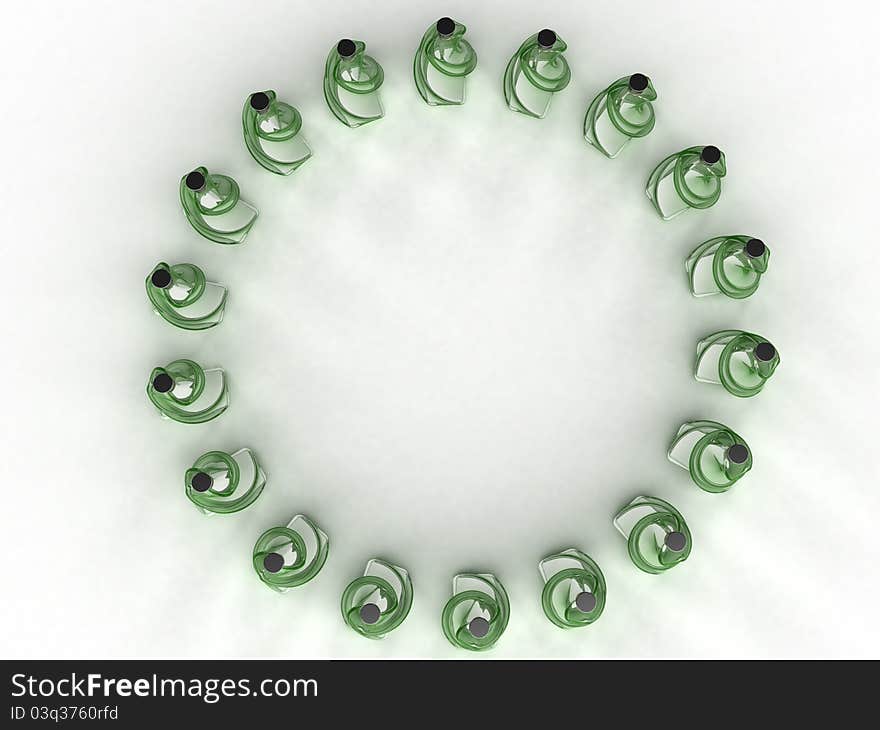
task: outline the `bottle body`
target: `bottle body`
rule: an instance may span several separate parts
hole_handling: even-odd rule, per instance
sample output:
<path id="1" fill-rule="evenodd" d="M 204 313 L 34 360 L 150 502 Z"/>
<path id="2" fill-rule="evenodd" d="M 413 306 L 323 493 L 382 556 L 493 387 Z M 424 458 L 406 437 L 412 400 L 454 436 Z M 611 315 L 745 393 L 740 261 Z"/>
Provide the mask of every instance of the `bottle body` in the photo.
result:
<path id="1" fill-rule="evenodd" d="M 220 368 L 205 369 L 193 360 L 180 359 L 171 362 L 167 366 L 154 368 L 150 376 L 146 390 L 150 400 L 164 418 L 187 424 L 204 423 L 218 417 L 228 408 L 229 396 L 224 370 Z"/>
<path id="2" fill-rule="evenodd" d="M 271 589 L 282 593 L 309 582 L 318 574 L 325 564 L 329 550 L 329 538 L 312 520 L 299 513 L 284 527 L 270 528 L 258 538 L 253 551 L 253 566 L 260 580 Z"/>
<path id="3" fill-rule="evenodd" d="M 222 244 L 239 244 L 244 241 L 257 219 L 258 213 L 255 207 L 241 199 L 238 184 L 229 176 L 209 173 L 205 167 L 199 167 L 181 178 L 179 189 L 180 199 L 185 217 L 199 234 L 211 241 Z"/>
<path id="4" fill-rule="evenodd" d="M 711 334 L 697 343 L 697 355 L 694 373 L 696 381 L 721 385 L 730 393 L 738 397 L 752 397 L 758 394 L 775 371 L 780 361 L 779 356 L 774 346 L 761 336 L 740 330 L 724 330 Z"/>
<path id="5" fill-rule="evenodd" d="M 374 557 L 367 563 L 363 575 L 350 583 L 343 593 L 341 601 L 342 616 L 347 625 L 358 633 L 368 638 L 381 638 L 396 628 L 405 620 L 411 608 L 413 599 L 413 588 L 411 579 L 407 571 L 401 567 Z"/>
<path id="6" fill-rule="evenodd" d="M 448 18 L 443 18 L 426 31 L 416 52 L 414 60 L 414 78 L 416 87 L 423 100 L 431 106 L 460 105 L 465 102 L 467 77 L 476 67 L 477 57 L 473 48 L 464 37 L 466 30 L 465 26 Z"/>
<path id="7" fill-rule="evenodd" d="M 749 236 L 737 235 L 712 238 L 699 245 L 686 259 L 685 267 L 689 280 L 691 292 L 696 298 L 720 293 L 732 298 L 741 299 L 751 296 L 758 288 L 761 278 L 767 269 L 770 252 L 762 240 Z"/>
<path id="8" fill-rule="evenodd" d="M 616 528 L 627 541 L 627 549 L 632 562 L 642 571 L 653 574 L 660 574 L 685 561 L 690 554 L 692 542 L 690 531 L 682 516 L 671 504 L 657 497 L 645 496 L 638 496 L 620 510 L 614 518 L 613 523 Z"/>
<path id="9" fill-rule="evenodd" d="M 212 328 L 222 321 L 227 297 L 227 289 L 223 285 L 207 281 L 201 269 L 193 264 L 186 263 L 171 265 L 161 261 L 147 277 L 145 283 L 147 294 L 154 311 L 166 321 L 179 328 L 187 330 L 200 330 Z"/>
<path id="10" fill-rule="evenodd" d="M 712 145 L 688 148 L 669 156 L 658 164 L 649 177 L 646 187 L 646 194 L 660 217 L 664 220 L 670 220 L 690 208 L 703 209 L 711 207 L 719 200 L 721 193 L 721 180 L 726 174 L 726 160 L 722 152 Z"/>
<path id="11" fill-rule="evenodd" d="M 539 571 L 544 581 L 544 587 L 542 593 L 542 607 L 547 618 L 559 628 L 576 628 L 589 625 L 600 617 L 604 609 L 606 597 L 606 585 L 604 577 L 598 565 L 586 554 L 574 548 L 570 548 L 546 557 L 539 563 Z"/>
<path id="12" fill-rule="evenodd" d="M 281 175 L 288 175 L 297 169 L 312 156 L 312 150 L 302 134 L 302 118 L 298 110 L 290 105 L 277 99 L 276 93 L 271 90 L 250 95 L 245 102 L 242 114 L 243 135 L 247 149 L 256 162 L 269 171 Z"/>
<path id="13" fill-rule="evenodd" d="M 631 140 L 646 136 L 652 131 L 655 124 L 655 114 L 652 102 L 656 100 L 657 94 L 649 79 L 642 74 L 635 74 L 617 80 L 597 95 L 588 107 L 584 121 L 584 136 L 586 141 L 609 158 L 615 158 Z"/>
<path id="14" fill-rule="evenodd" d="M 693 481 L 704 491 L 715 493 L 725 492 L 750 470 L 753 464 L 752 452 L 741 436 L 722 424 L 714 421 L 693 421 L 684 424 L 680 427 L 667 452 L 668 459 L 673 463 L 688 471 Z"/>
<path id="15" fill-rule="evenodd" d="M 551 31 L 545 30 L 526 39 L 510 60 L 506 69 L 503 83 L 505 99 L 510 109 L 535 118 L 543 118 L 548 112 L 553 95 L 563 90 L 570 83 L 571 73 L 568 63 L 563 54 L 567 47 L 564 41 Z"/>
<path id="16" fill-rule="evenodd" d="M 384 80 L 384 73 L 377 61 L 365 53 L 365 46 L 363 42 L 343 39 L 329 53 L 325 64 L 324 85 L 324 96 L 329 108 L 337 119 L 352 129 L 382 118 L 384 111 L 379 94 L 379 90 Z"/>
<path id="17" fill-rule="evenodd" d="M 243 448 L 231 454 L 221 451 L 211 451 L 200 456 L 186 472 L 184 478 L 186 495 L 202 514 L 229 514 L 241 511 L 254 503 L 261 494 L 266 484 L 266 476 L 253 451 L 248 448 Z"/>
<path id="18" fill-rule="evenodd" d="M 482 651 L 491 648 L 498 640 L 506 628 L 509 618 L 510 609 L 508 596 L 502 584 L 492 573 L 460 573 L 453 578 L 452 587 L 452 596 L 444 607 L 441 618 L 441 623 L 445 636 L 455 646 L 472 651 Z"/>

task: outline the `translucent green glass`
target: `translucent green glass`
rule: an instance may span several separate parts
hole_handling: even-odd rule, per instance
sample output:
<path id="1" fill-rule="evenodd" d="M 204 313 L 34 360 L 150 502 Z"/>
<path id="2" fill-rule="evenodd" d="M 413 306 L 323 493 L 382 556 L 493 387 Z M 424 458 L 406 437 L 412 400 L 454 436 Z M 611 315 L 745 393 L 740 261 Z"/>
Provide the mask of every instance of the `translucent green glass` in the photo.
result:
<path id="1" fill-rule="evenodd" d="M 278 100 L 274 90 L 252 93 L 245 102 L 242 113 L 242 120 L 244 139 L 248 150 L 256 162 L 269 171 L 281 175 L 289 175 L 311 157 L 312 151 L 301 132 L 302 120 L 300 113 L 293 106 Z"/>
<path id="2" fill-rule="evenodd" d="M 505 99 L 510 109 L 535 118 L 543 118 L 548 111 L 553 95 L 563 90 L 570 82 L 571 74 L 569 66 L 563 54 L 567 47 L 566 43 L 551 30 L 545 29 L 527 38 L 507 64 L 503 82 Z"/>
<path id="3" fill-rule="evenodd" d="M 763 337 L 740 330 L 723 330 L 710 335 L 697 343 L 697 355 L 695 369 L 695 377 L 697 381 L 721 385 L 730 393 L 739 397 L 751 397 L 758 394 L 779 365 L 780 359 L 775 347 Z"/>
<path id="4" fill-rule="evenodd" d="M 206 281 L 203 271 L 193 264 L 185 263 L 171 265 L 160 261 L 147 277 L 145 283 L 147 294 L 155 312 L 172 325 L 187 330 L 203 330 L 213 327 L 222 321 L 227 297 L 227 289 L 222 285 Z"/>
<path id="5" fill-rule="evenodd" d="M 742 299 L 750 296 L 757 290 L 762 276 L 767 270 L 770 252 L 762 240 L 743 235 L 713 237 L 699 246 L 687 257 L 685 264 L 692 294 L 699 297 L 721 293 L 735 299 Z"/>
<path id="6" fill-rule="evenodd" d="M 653 129 L 655 124 L 655 114 L 652 102 L 657 99 L 657 94 L 648 76 L 637 73 L 617 80 L 597 95 L 588 107 L 584 121 L 584 136 L 586 141 L 608 157 L 613 159 L 633 139 L 647 136 Z"/>
<path id="7" fill-rule="evenodd" d="M 727 491 L 752 468 L 753 463 L 752 452 L 741 436 L 722 424 L 711 421 L 693 421 L 684 424 L 680 427 L 667 453 L 669 460 L 688 471 L 694 482 L 703 490 L 713 493 L 719 493 Z"/>
<path id="8" fill-rule="evenodd" d="M 368 638 L 381 638 L 402 624 L 411 609 L 413 598 L 413 588 L 411 578 L 405 569 L 377 558 L 369 560 L 362 576 L 351 582 L 344 591 L 341 600 L 341 609 L 344 620 L 353 630 Z"/>
<path id="9" fill-rule="evenodd" d="M 442 628 L 447 639 L 455 646 L 472 651 L 481 651 L 489 649 L 496 643 L 507 627 L 510 611 L 509 600 L 506 592 L 500 581 L 494 575 L 486 573 L 462 573 L 454 576 L 452 587 L 453 595 L 444 607 L 441 618 Z"/>
<path id="10" fill-rule="evenodd" d="M 647 182 L 646 193 L 662 219 L 669 220 L 690 208 L 703 209 L 713 206 L 721 196 L 721 180 L 726 174 L 726 162 L 724 154 L 716 147 L 709 145 L 688 148 L 666 158 L 654 169 Z"/>
<path id="11" fill-rule="evenodd" d="M 238 244 L 243 242 L 257 219 L 258 212 L 254 207 L 240 198 L 239 186 L 231 177 L 217 174 L 209 174 L 205 167 L 199 167 L 181 178 L 179 188 L 180 200 L 186 217 L 194 229 L 205 238 L 220 244 Z"/>
<path id="12" fill-rule="evenodd" d="M 465 26 L 448 18 L 441 18 L 425 32 L 414 59 L 414 78 L 417 89 L 424 101 L 430 105 L 459 105 L 464 103 L 466 95 L 466 78 L 476 67 L 477 57 L 473 48 L 464 37 L 466 30 Z"/>
<path id="13" fill-rule="evenodd" d="M 231 454 L 221 451 L 213 451 L 205 453 L 196 460 L 191 468 L 186 471 L 184 479 L 186 495 L 200 511 L 206 514 L 228 514 L 238 512 L 250 506 L 261 494 L 266 482 L 266 476 L 259 464 L 253 451 L 247 448 L 243 448 Z"/>
<path id="14" fill-rule="evenodd" d="M 598 565 L 586 554 L 574 548 L 570 548 L 546 557 L 539 563 L 539 571 L 544 581 L 542 596 L 542 607 L 548 619 L 560 628 L 576 628 L 589 625 L 600 617 L 604 609 L 606 597 L 606 585 L 604 577 Z"/>
<path id="15" fill-rule="evenodd" d="M 329 550 L 329 540 L 326 534 L 318 528 L 314 522 L 304 515 L 296 515 L 286 527 L 275 527 L 264 532 L 256 542 L 253 552 L 253 567 L 262 582 L 274 590 L 283 592 L 306 583 L 314 578 L 320 571 L 326 561 Z"/>
<path id="16" fill-rule="evenodd" d="M 376 60 L 365 54 L 365 43 L 343 38 L 329 53 L 326 62 L 323 86 L 325 99 L 332 113 L 343 123 L 352 128 L 380 119 L 385 115 L 379 94 L 379 90 L 384 80 L 384 71 Z"/>
<path id="17" fill-rule="evenodd" d="M 614 525 L 627 541 L 628 553 L 633 563 L 640 569 L 648 573 L 657 574 L 662 573 L 685 561 L 691 552 L 692 542 L 691 533 L 681 514 L 669 503 L 656 497 L 638 496 L 616 514 L 613 520 Z"/>
<path id="18" fill-rule="evenodd" d="M 167 366 L 154 368 L 150 376 L 146 389 L 148 397 L 163 417 L 182 423 L 190 424 L 203 423 L 218 417 L 227 409 L 229 402 L 228 390 L 224 371 L 220 368 L 205 369 L 190 359 L 180 359 L 171 362 Z"/>

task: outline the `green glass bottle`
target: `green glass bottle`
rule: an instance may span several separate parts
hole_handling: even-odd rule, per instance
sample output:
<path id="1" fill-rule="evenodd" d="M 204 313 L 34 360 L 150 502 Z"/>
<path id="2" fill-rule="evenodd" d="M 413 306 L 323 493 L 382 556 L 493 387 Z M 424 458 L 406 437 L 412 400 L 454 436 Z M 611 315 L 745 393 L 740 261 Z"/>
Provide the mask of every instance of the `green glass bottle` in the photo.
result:
<path id="1" fill-rule="evenodd" d="M 222 321 L 227 297 L 227 289 L 222 285 L 206 281 L 203 271 L 193 264 L 186 263 L 171 265 L 161 261 L 147 277 L 145 283 L 147 294 L 155 312 L 172 325 L 187 330 L 204 330 L 215 326 Z"/>
<path id="2" fill-rule="evenodd" d="M 713 493 L 725 492 L 753 467 L 752 451 L 740 436 L 723 424 L 711 421 L 693 421 L 684 424 L 680 427 L 667 453 L 668 459 L 689 472 L 692 479 L 703 490 Z"/>
<path id="3" fill-rule="evenodd" d="M 181 178 L 179 189 L 181 204 L 186 217 L 194 229 L 205 238 L 220 244 L 238 244 L 243 242 L 257 219 L 258 211 L 251 205 L 240 198 L 239 186 L 231 177 L 217 174 L 209 174 L 205 167 L 199 167 Z"/>
<path id="4" fill-rule="evenodd" d="M 466 94 L 466 78 L 476 67 L 477 57 L 473 48 L 464 37 L 467 27 L 445 16 L 439 20 L 425 32 L 414 59 L 414 77 L 417 90 L 426 103 L 433 106 L 444 105 L 460 105 L 464 103 Z"/>
<path id="5" fill-rule="evenodd" d="M 253 552 L 253 567 L 262 582 L 274 590 L 283 593 L 294 587 L 302 585 L 313 579 L 320 571 L 326 561 L 329 550 L 329 538 L 314 522 L 304 515 L 296 515 L 286 527 L 274 527 L 263 533 L 256 542 Z"/>
<path id="6" fill-rule="evenodd" d="M 758 335 L 740 330 L 723 330 L 710 335 L 697 343 L 697 356 L 694 374 L 697 381 L 721 385 L 730 393 L 739 397 L 751 397 L 758 394 L 779 365 L 780 359 L 776 348 L 764 338 Z"/>
<path id="7" fill-rule="evenodd" d="M 553 95 L 565 89 L 571 78 L 570 68 L 563 54 L 568 45 L 551 29 L 544 29 L 524 41 L 507 65 L 503 83 L 505 99 L 510 109 L 535 118 L 543 118 L 548 111 Z"/>
<path id="8" fill-rule="evenodd" d="M 343 38 L 329 53 L 326 62 L 323 86 L 325 99 L 332 113 L 343 123 L 352 128 L 380 119 L 385 115 L 379 94 L 379 90 L 384 80 L 384 72 L 379 63 L 365 52 L 365 43 Z"/>
<path id="9" fill-rule="evenodd" d="M 586 554 L 574 548 L 570 548 L 546 557 L 539 563 L 539 571 L 544 581 L 542 596 L 542 607 L 548 619 L 557 626 L 564 628 L 575 628 L 589 625 L 600 617 L 604 609 L 606 597 L 606 585 L 604 577 L 598 565 Z"/>
<path id="10" fill-rule="evenodd" d="M 657 93 L 648 77 L 639 72 L 617 80 L 597 95 L 588 107 L 584 121 L 584 136 L 586 141 L 608 157 L 613 159 L 633 139 L 647 136 L 655 127 L 655 114 L 653 103 L 657 98 Z"/>
<path id="11" fill-rule="evenodd" d="M 301 132 L 302 118 L 298 110 L 288 104 L 277 99 L 276 91 L 268 90 L 251 94 L 245 102 L 242 114 L 243 133 L 246 147 L 256 162 L 269 171 L 281 175 L 289 175 L 311 157 L 312 151 Z"/>
<path id="12" fill-rule="evenodd" d="M 685 561 L 691 552 L 692 542 L 691 533 L 681 514 L 669 503 L 656 497 L 638 496 L 616 514 L 613 520 L 614 525 L 627 541 L 629 556 L 636 567 L 648 573 L 657 574 L 662 573 Z"/>
<path id="13" fill-rule="evenodd" d="M 184 479 L 186 495 L 203 514 L 228 514 L 238 512 L 253 504 L 262 492 L 266 483 L 266 476 L 253 451 L 248 448 L 243 448 L 231 454 L 221 451 L 211 451 L 200 456 L 186 472 Z"/>
<path id="14" fill-rule="evenodd" d="M 721 180 L 726 174 L 726 162 L 724 154 L 716 147 L 711 145 L 687 148 L 664 159 L 654 170 L 649 177 L 646 188 L 646 194 L 663 220 L 670 220 L 689 208 L 704 209 L 713 206 L 721 196 Z"/>
<path id="15" fill-rule="evenodd" d="M 695 297 L 699 297 L 721 293 L 731 298 L 742 299 L 751 296 L 758 288 L 761 278 L 767 269 L 770 252 L 761 239 L 743 235 L 715 237 L 701 244 L 686 259 L 685 268 L 688 275 L 691 291 Z"/>
<path id="16" fill-rule="evenodd" d="M 229 395 L 224 371 L 220 368 L 205 369 L 190 359 L 178 359 L 163 367 L 157 367 L 152 370 L 146 390 L 149 398 L 163 417 L 182 423 L 191 424 L 202 423 L 215 419 L 225 411 L 229 404 Z"/>
<path id="17" fill-rule="evenodd" d="M 402 624 L 411 610 L 413 598 L 413 588 L 411 578 L 405 569 L 375 557 L 367 562 L 363 575 L 350 583 L 344 591 L 341 600 L 341 609 L 344 620 L 354 631 L 368 638 L 381 638 Z"/>
<path id="18" fill-rule="evenodd" d="M 487 573 L 461 573 L 453 577 L 452 588 L 453 594 L 443 609 L 441 623 L 445 635 L 452 644 L 460 648 L 475 651 L 480 651 L 492 648 L 507 627 L 510 613 L 509 599 L 503 585 L 494 575 Z"/>

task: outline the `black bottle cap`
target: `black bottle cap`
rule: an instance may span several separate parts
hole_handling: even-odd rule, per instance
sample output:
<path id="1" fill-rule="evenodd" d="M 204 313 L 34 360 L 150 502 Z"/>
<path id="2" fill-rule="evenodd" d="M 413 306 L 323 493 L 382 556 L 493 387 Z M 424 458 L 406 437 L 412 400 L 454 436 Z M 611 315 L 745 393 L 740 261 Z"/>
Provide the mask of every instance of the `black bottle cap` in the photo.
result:
<path id="1" fill-rule="evenodd" d="M 754 352 L 757 359 L 766 362 L 773 360 L 776 355 L 776 349 L 770 342 L 761 342 L 755 347 Z"/>
<path id="2" fill-rule="evenodd" d="M 489 622 L 484 617 L 475 617 L 468 623 L 468 630 L 471 635 L 477 638 L 483 638 L 488 634 L 490 626 Z"/>
<path id="3" fill-rule="evenodd" d="M 745 250 L 748 255 L 753 258 L 758 258 L 764 255 L 766 247 L 762 240 L 756 238 L 752 238 L 746 243 Z"/>
<path id="4" fill-rule="evenodd" d="M 703 147 L 701 154 L 702 161 L 708 164 L 713 164 L 719 161 L 721 157 L 721 152 L 715 145 L 710 145 Z"/>
<path id="5" fill-rule="evenodd" d="M 268 96 L 265 92 L 256 92 L 251 95 L 249 101 L 251 108 L 259 112 L 266 110 L 269 106 L 270 100 Z"/>
<path id="6" fill-rule="evenodd" d="M 267 554 L 264 558 L 263 562 L 263 566 L 265 570 L 271 573 L 277 573 L 284 567 L 284 560 L 282 556 L 277 553 L 272 552 Z"/>
<path id="7" fill-rule="evenodd" d="M 629 88 L 634 92 L 639 93 L 645 90 L 648 86 L 649 81 L 646 75 L 639 73 L 634 73 L 629 80 Z"/>
<path id="8" fill-rule="evenodd" d="M 443 17 L 438 20 L 436 24 L 436 30 L 440 36 L 447 37 L 453 33 L 455 29 L 455 23 L 450 17 Z"/>
<path id="9" fill-rule="evenodd" d="M 160 372 L 153 378 L 152 385 L 153 389 L 160 393 L 165 393 L 171 391 L 174 386 L 174 382 L 171 376 L 164 372 Z"/>
<path id="10" fill-rule="evenodd" d="M 749 456 L 749 449 L 743 444 L 734 444 L 727 449 L 727 458 L 732 462 L 736 464 L 742 464 L 746 462 Z"/>
<path id="11" fill-rule="evenodd" d="M 213 480 L 211 476 L 204 472 L 196 472 L 191 479 L 191 485 L 194 490 L 198 492 L 204 492 L 211 488 L 213 484 Z"/>
<path id="12" fill-rule="evenodd" d="M 596 608 L 597 600 L 594 594 L 589 592 L 580 592 L 575 599 L 575 604 L 578 610 L 584 613 L 588 613 Z"/>
<path id="13" fill-rule="evenodd" d="M 199 191 L 204 187 L 206 182 L 204 174 L 197 170 L 195 170 L 186 175 L 186 184 L 187 188 L 193 191 Z"/>
<path id="14" fill-rule="evenodd" d="M 677 531 L 666 533 L 665 540 L 665 544 L 668 549 L 674 552 L 680 552 L 684 550 L 687 540 L 684 534 Z"/>
<path id="15" fill-rule="evenodd" d="M 370 603 L 365 603 L 360 609 L 359 613 L 361 620 L 365 623 L 370 625 L 374 624 L 379 620 L 381 613 L 379 608 L 376 604 Z"/>
<path id="16" fill-rule="evenodd" d="M 345 38 L 339 41 L 337 45 L 337 53 L 343 58 L 350 58 L 356 53 L 356 44 L 350 39 Z"/>
<path id="17" fill-rule="evenodd" d="M 537 34 L 537 40 L 540 46 L 546 49 L 550 48 L 557 42 L 557 34 L 552 30 L 544 28 Z"/>
<path id="18" fill-rule="evenodd" d="M 154 287 L 163 289 L 168 287 L 172 283 L 172 278 L 170 272 L 167 268 L 159 267 L 151 274 L 151 283 Z"/>

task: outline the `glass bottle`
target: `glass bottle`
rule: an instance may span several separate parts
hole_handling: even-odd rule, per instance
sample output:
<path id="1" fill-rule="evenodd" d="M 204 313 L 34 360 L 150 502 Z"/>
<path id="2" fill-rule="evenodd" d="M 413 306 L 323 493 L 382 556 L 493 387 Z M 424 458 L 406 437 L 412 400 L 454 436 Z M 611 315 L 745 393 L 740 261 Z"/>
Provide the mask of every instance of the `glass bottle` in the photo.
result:
<path id="1" fill-rule="evenodd" d="M 365 54 L 365 43 L 343 38 L 330 52 L 326 62 L 323 86 L 325 99 L 332 113 L 343 123 L 352 128 L 380 119 L 385 115 L 379 94 L 379 89 L 384 81 L 384 71 L 376 60 Z"/>
<path id="2" fill-rule="evenodd" d="M 466 92 L 466 78 L 476 67 L 477 57 L 473 48 L 464 37 L 467 27 L 445 16 L 439 20 L 425 32 L 414 59 L 414 77 L 417 90 L 425 102 L 430 105 L 460 105 L 464 103 Z"/>
<path id="3" fill-rule="evenodd" d="M 221 415 L 229 406 L 229 395 L 224 371 L 220 368 L 205 369 L 190 359 L 178 359 L 163 367 L 153 368 L 146 390 L 150 400 L 164 417 L 182 423 L 191 424 L 208 422 Z"/>
<path id="4" fill-rule="evenodd" d="M 341 600 L 341 609 L 344 620 L 353 630 L 368 638 L 381 638 L 402 624 L 411 609 L 413 598 L 413 590 L 412 581 L 407 571 L 401 567 L 377 558 L 367 561 L 363 575 L 350 583 L 344 591 Z"/>
<path id="5" fill-rule="evenodd" d="M 193 264 L 185 263 L 170 265 L 164 262 L 159 262 L 147 278 L 145 284 L 148 296 L 155 312 L 172 325 L 185 330 L 204 330 L 215 326 L 222 321 L 227 297 L 227 289 L 223 285 L 206 281 L 203 271 Z"/>
<path id="6" fill-rule="evenodd" d="M 538 564 L 539 571 L 544 581 L 542 596 L 542 607 L 548 619 L 560 628 L 575 628 L 589 625 L 600 617 L 604 609 L 606 597 L 606 585 L 604 577 L 598 565 L 586 554 L 574 548 L 570 548 L 546 557 Z"/>
<path id="7" fill-rule="evenodd" d="M 655 124 L 655 114 L 652 102 L 657 99 L 657 93 L 648 77 L 639 72 L 617 80 L 597 95 L 588 107 L 584 122 L 584 134 L 586 141 L 608 157 L 613 158 L 634 138 L 646 137 L 653 129 Z"/>
<path id="8" fill-rule="evenodd" d="M 301 132 L 302 118 L 298 110 L 292 106 L 278 99 L 274 90 L 252 93 L 245 102 L 242 114 L 242 120 L 244 139 L 248 150 L 256 162 L 269 171 L 281 175 L 289 175 L 311 157 L 312 151 Z"/>
<path id="9" fill-rule="evenodd" d="M 667 453 L 668 459 L 689 472 L 692 479 L 703 490 L 713 493 L 725 492 L 752 468 L 753 460 L 751 451 L 743 438 L 721 423 L 710 421 L 693 421 L 684 424 L 680 427 Z"/>
<path id="10" fill-rule="evenodd" d="M 688 276 L 692 294 L 697 297 L 721 293 L 735 299 L 742 299 L 750 296 L 757 290 L 762 276 L 767 269 L 770 252 L 762 240 L 744 235 L 714 237 L 700 245 L 686 258 L 685 267 Z"/>
<path id="11" fill-rule="evenodd" d="M 186 495 L 203 514 L 228 514 L 238 512 L 250 506 L 261 494 L 266 483 L 266 476 L 253 451 L 248 448 L 243 448 L 231 454 L 221 451 L 211 451 L 200 456 L 186 472 L 184 477 Z"/>
<path id="12" fill-rule="evenodd" d="M 563 53 L 567 48 L 567 44 L 551 29 L 544 29 L 524 41 L 507 65 L 503 82 L 505 98 L 510 109 L 537 118 L 543 118 L 548 111 L 553 94 L 562 91 L 570 83 L 571 72 Z"/>
<path id="13" fill-rule="evenodd" d="M 454 576 L 452 583 L 452 596 L 444 607 L 441 618 L 442 627 L 445 635 L 450 642 L 457 647 L 473 651 L 481 651 L 491 648 L 502 635 L 508 624 L 510 609 L 508 596 L 502 584 L 492 573 L 462 573 Z"/>
<path id="14" fill-rule="evenodd" d="M 186 217 L 194 229 L 205 238 L 220 244 L 238 244 L 243 242 L 251 229 L 258 215 L 256 208 L 241 199 L 238 184 L 230 177 L 218 174 L 209 174 L 205 167 L 199 167 L 181 178 L 179 189 L 181 203 Z"/>
<path id="15" fill-rule="evenodd" d="M 648 573 L 659 574 L 686 560 L 691 551 L 692 543 L 691 533 L 681 514 L 669 503 L 656 497 L 638 496 L 616 514 L 613 520 L 614 525 L 627 541 L 629 556 L 636 567 Z"/>
<path id="16" fill-rule="evenodd" d="M 261 581 L 274 590 L 283 593 L 290 589 L 304 584 L 313 579 L 320 571 L 326 561 L 329 550 L 329 538 L 311 519 L 303 515 L 296 515 L 286 527 L 274 527 L 263 533 L 256 542 L 253 552 L 253 566 Z"/>
<path id="17" fill-rule="evenodd" d="M 647 182 L 646 193 L 662 220 L 670 220 L 689 208 L 704 209 L 713 206 L 721 196 L 721 180 L 726 174 L 726 162 L 724 154 L 714 145 L 687 148 L 666 158 L 654 169 Z"/>
<path id="18" fill-rule="evenodd" d="M 739 397 L 751 397 L 760 392 L 779 364 L 780 359 L 776 348 L 764 338 L 758 335 L 740 330 L 723 330 L 707 336 L 697 343 L 697 356 L 694 374 L 697 381 L 722 385 L 728 392 Z"/>

